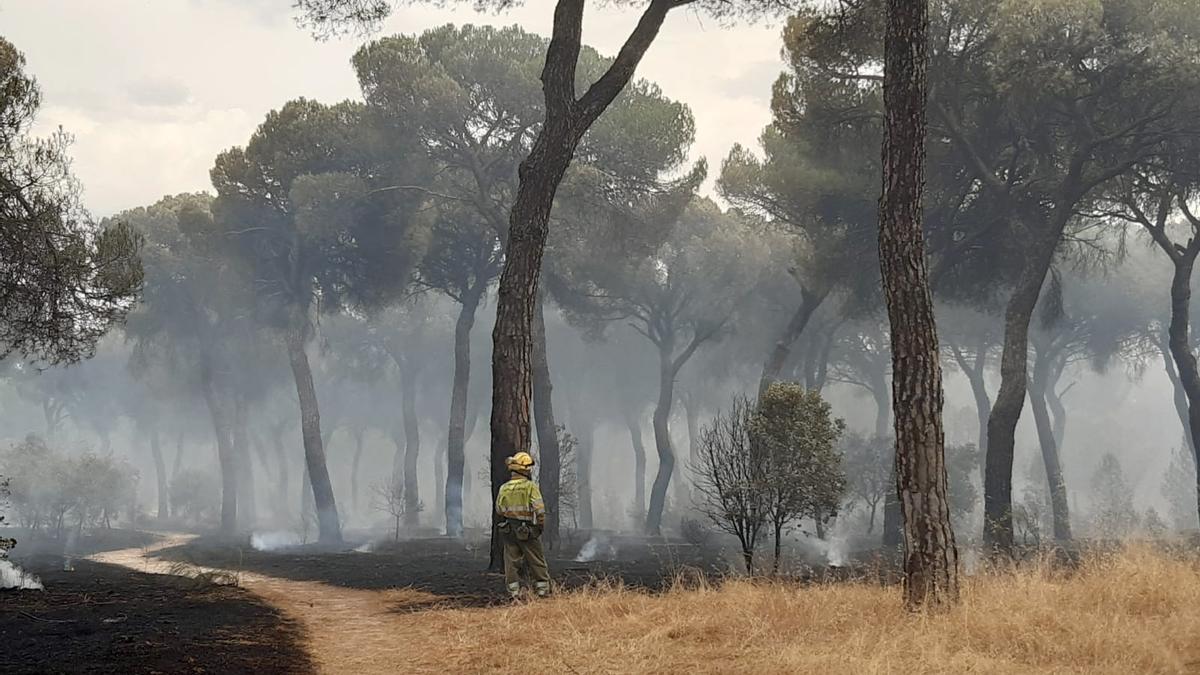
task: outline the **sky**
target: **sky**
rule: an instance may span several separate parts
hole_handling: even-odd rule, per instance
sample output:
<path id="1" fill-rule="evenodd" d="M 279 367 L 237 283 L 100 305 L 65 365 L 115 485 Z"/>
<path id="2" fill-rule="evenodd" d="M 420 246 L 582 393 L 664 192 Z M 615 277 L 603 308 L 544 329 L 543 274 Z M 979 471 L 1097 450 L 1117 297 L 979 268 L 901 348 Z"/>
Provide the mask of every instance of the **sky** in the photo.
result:
<path id="1" fill-rule="evenodd" d="M 208 172 L 217 153 L 245 142 L 267 112 L 298 96 L 331 102 L 360 96 L 349 58 L 370 35 L 319 42 L 294 24 L 291 0 L 0 0 L 0 33 L 27 56 L 27 70 L 37 78 L 45 95 L 36 131 L 42 135 L 60 127 L 74 136 L 74 168 L 85 189 L 85 203 L 97 218 L 153 202 L 165 195 L 209 189 Z M 782 70 L 780 23 L 727 26 L 688 10 L 672 14 L 639 69 L 639 76 L 658 83 L 666 95 L 690 105 L 697 120 L 697 139 L 691 157 L 709 159 L 710 177 L 705 191 L 712 193 L 712 178 L 734 143 L 753 144 L 769 119 L 770 86 Z M 398 8 L 377 35 L 414 34 L 445 23 L 516 24 L 545 36 L 549 31 L 554 0 L 527 0 L 523 6 L 501 14 L 472 12 L 470 1 L 448 9 L 409 2 Z M 638 18 L 636 8 L 590 7 L 584 25 L 584 41 L 607 55 L 614 54 Z"/>

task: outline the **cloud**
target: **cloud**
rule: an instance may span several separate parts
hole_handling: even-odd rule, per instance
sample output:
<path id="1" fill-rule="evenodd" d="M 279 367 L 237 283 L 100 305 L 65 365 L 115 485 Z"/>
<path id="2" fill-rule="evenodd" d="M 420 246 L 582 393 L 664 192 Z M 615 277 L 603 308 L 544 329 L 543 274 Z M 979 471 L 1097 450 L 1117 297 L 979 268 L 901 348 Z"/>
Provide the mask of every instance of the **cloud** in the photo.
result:
<path id="1" fill-rule="evenodd" d="M 151 78 L 144 78 L 129 84 L 126 88 L 126 93 L 130 101 L 135 105 L 171 107 L 186 104 L 190 98 L 189 89 L 182 83 L 176 80 Z"/>

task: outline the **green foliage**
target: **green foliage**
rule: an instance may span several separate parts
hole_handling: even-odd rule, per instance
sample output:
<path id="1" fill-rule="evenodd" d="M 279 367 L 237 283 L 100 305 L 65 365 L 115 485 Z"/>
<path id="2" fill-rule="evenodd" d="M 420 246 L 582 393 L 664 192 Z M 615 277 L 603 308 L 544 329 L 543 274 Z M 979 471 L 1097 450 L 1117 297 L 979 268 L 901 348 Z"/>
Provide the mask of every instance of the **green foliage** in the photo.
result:
<path id="1" fill-rule="evenodd" d="M 387 154 L 376 129 L 366 122 L 364 106 L 347 102 L 331 106 L 300 98 L 269 114 L 244 147 L 228 150 L 218 157 L 211 176 L 217 191 L 210 221 L 200 223 L 200 228 L 227 238 L 253 284 L 261 322 L 282 330 L 308 335 L 317 311 L 333 312 L 345 307 L 375 308 L 395 299 L 410 281 L 410 273 L 424 247 L 424 223 L 414 215 L 421 199 L 400 192 L 378 190 L 398 172 L 406 177 L 412 167 Z"/>
<path id="2" fill-rule="evenodd" d="M 1119 461 L 1110 453 L 1105 453 L 1092 477 L 1091 484 L 1093 505 L 1090 515 L 1090 528 L 1094 536 L 1115 539 L 1122 539 L 1132 535 L 1139 525 L 1139 518 L 1132 501 L 1132 494 Z"/>
<path id="3" fill-rule="evenodd" d="M 107 526 L 134 502 L 138 472 L 125 460 L 88 452 L 68 457 L 47 445 L 41 438 L 32 435 L 0 454 L 0 470 L 11 479 L 12 503 L 19 523 L 26 528 L 52 530 L 59 536 L 69 524 L 79 529 L 101 525 Z"/>
<path id="4" fill-rule="evenodd" d="M 751 434 L 766 465 L 764 469 L 769 517 L 780 528 L 803 517 L 826 521 L 837 514 L 846 490 L 847 479 L 838 449 L 838 441 L 845 428 L 844 422 L 833 417 L 830 406 L 819 393 L 794 383 L 773 383 L 759 400 L 751 424 Z"/>
<path id="5" fill-rule="evenodd" d="M 120 221 L 98 228 L 79 201 L 81 189 L 70 170 L 69 137 L 61 131 L 44 140 L 29 136 L 41 99 L 36 81 L 24 72 L 25 57 L 10 43 L 0 38 L 0 358 L 15 355 L 52 364 L 71 363 L 90 356 L 97 340 L 126 314 L 142 282 L 142 268 L 137 254 L 141 239 Z"/>

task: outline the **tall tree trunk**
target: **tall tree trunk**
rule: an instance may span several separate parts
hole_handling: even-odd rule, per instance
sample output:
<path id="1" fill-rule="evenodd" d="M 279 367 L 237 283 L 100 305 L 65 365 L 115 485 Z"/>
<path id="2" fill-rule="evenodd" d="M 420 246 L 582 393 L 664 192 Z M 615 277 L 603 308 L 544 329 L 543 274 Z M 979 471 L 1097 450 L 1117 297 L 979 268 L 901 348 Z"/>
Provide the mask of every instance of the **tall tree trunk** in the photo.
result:
<path id="1" fill-rule="evenodd" d="M 288 353 L 300 404 L 302 437 L 305 454 L 305 465 L 312 490 L 318 525 L 319 541 L 323 543 L 342 543 L 341 526 L 328 470 L 321 432 L 318 402 L 303 337 L 297 330 L 287 336 Z"/>
<path id="2" fill-rule="evenodd" d="M 222 496 L 220 531 L 223 536 L 231 536 L 236 532 L 237 522 L 238 474 L 235 453 L 233 446 L 230 417 L 217 394 L 210 367 L 206 367 L 201 379 L 204 397 L 212 420 L 218 453 L 218 458 L 221 472 Z"/>
<path id="3" fill-rule="evenodd" d="M 466 422 L 471 363 L 470 336 L 475 320 L 475 315 L 482 291 L 464 295 L 455 329 L 454 348 L 454 369 L 448 431 L 447 458 L 447 468 L 444 509 L 447 536 L 458 538 L 463 536 L 463 516 Z"/>
<path id="4" fill-rule="evenodd" d="M 1160 343 L 1157 339 L 1153 341 L 1159 349 L 1164 363 L 1164 368 L 1173 387 L 1173 403 L 1183 431 L 1183 437 L 1189 451 L 1195 456 L 1195 449 L 1190 430 L 1190 418 L 1188 398 L 1179 375 L 1168 343 Z"/>
<path id="5" fill-rule="evenodd" d="M 1054 538 L 1056 542 L 1068 542 L 1071 538 L 1067 493 L 1059 456 L 1059 452 L 1046 402 L 1046 394 L 1049 376 L 1048 372 L 1050 357 L 1043 353 L 1044 346 L 1039 346 L 1034 362 L 1033 375 L 1030 381 L 1028 394 L 1033 414 L 1045 469 L 1051 502 Z"/>
<path id="6" fill-rule="evenodd" d="M 675 465 L 675 456 L 670 435 L 669 422 L 673 401 L 676 371 L 672 366 L 672 348 L 669 343 L 660 346 L 660 379 L 659 396 L 653 415 L 653 426 L 655 442 L 659 463 L 656 476 L 652 486 L 648 511 L 645 526 L 645 533 L 656 536 L 661 534 L 661 526 L 667 491 Z"/>
<path id="7" fill-rule="evenodd" d="M 679 4 L 674 0 L 652 0 L 607 71 L 578 99 L 575 92 L 576 66 L 580 54 L 584 0 L 557 0 L 542 77 L 546 116 L 529 153 L 518 169 L 519 183 L 509 220 L 509 230 L 505 245 L 505 261 L 499 283 L 496 322 L 493 334 L 493 363 L 490 466 L 493 500 L 508 476 L 503 459 L 530 448 L 532 319 L 535 308 L 541 264 L 554 197 L 581 137 L 630 81 L 639 62 L 655 38 L 668 12 Z M 493 537 L 489 567 L 498 569 L 501 561 L 499 537 Z M 493 512 L 493 526 L 498 522 Z"/>
<path id="8" fill-rule="evenodd" d="M 580 402 L 578 388 L 571 388 L 567 397 L 571 428 L 576 437 L 575 469 L 577 500 L 577 528 L 587 531 L 593 529 L 593 520 L 591 478 L 591 470 L 595 423 L 593 412 L 587 405 Z"/>
<path id="9" fill-rule="evenodd" d="M 434 460 L 434 485 L 435 489 L 434 504 L 443 505 L 446 503 L 445 498 L 447 458 L 447 441 L 446 437 L 442 437 L 436 445 Z"/>
<path id="10" fill-rule="evenodd" d="M 405 441 L 404 476 L 405 524 L 411 527 L 419 526 L 421 504 L 417 469 L 420 450 L 420 424 L 416 410 L 417 386 L 419 371 L 415 364 L 408 363 L 407 372 L 403 373 L 401 383 L 403 399 L 402 404 Z"/>
<path id="11" fill-rule="evenodd" d="M 1197 509 L 1200 514 L 1200 453 L 1200 409 L 1200 373 L 1195 356 L 1190 347 L 1190 304 L 1191 292 L 1190 283 L 1196 258 L 1200 250 L 1200 237 L 1194 236 L 1188 246 L 1178 253 L 1174 260 L 1175 265 L 1171 290 L 1171 319 L 1168 330 L 1169 348 L 1175 363 L 1179 378 L 1188 400 L 1188 429 L 1194 453 L 1198 502 Z"/>
<path id="12" fill-rule="evenodd" d="M 982 477 L 984 471 L 987 443 L 987 431 L 988 421 L 991 411 L 991 399 L 986 387 L 985 377 L 987 353 L 987 342 L 985 337 L 977 346 L 973 363 L 969 362 L 957 345 L 952 345 L 954 357 L 964 375 L 967 379 L 971 389 L 976 408 L 978 423 L 977 449 L 979 450 L 981 459 L 980 472 Z"/>
<path id="13" fill-rule="evenodd" d="M 896 473 L 905 533 L 905 595 L 908 608 L 956 603 L 959 591 L 957 554 L 948 506 L 942 418 L 943 396 L 939 354 L 922 230 L 928 58 L 927 54 L 928 0 L 888 0 L 888 20 L 885 38 L 883 182 L 879 238 L 881 269 L 891 331 L 896 447 Z"/>
<path id="14" fill-rule="evenodd" d="M 255 495 L 255 484 L 250 445 L 248 441 L 247 424 L 247 406 L 244 396 L 235 394 L 233 398 L 234 422 L 232 437 L 239 473 L 238 498 L 239 505 L 238 515 L 242 531 L 254 529 L 257 519 L 257 513 Z"/>
<path id="15" fill-rule="evenodd" d="M 828 290 L 812 291 L 802 285 L 801 290 L 801 303 L 773 347 L 765 362 L 759 386 L 758 395 L 761 398 L 771 384 L 777 381 L 791 353 L 792 347 L 802 334 L 815 311 L 828 295 Z"/>
<path id="16" fill-rule="evenodd" d="M 283 436 L 284 425 L 280 424 L 273 427 L 271 437 L 278 468 L 278 488 L 280 497 L 276 509 L 282 509 L 289 519 L 292 513 L 287 508 L 286 504 L 290 489 L 289 460 L 285 447 Z"/>
<path id="17" fill-rule="evenodd" d="M 993 554 L 1010 555 L 1014 543 L 1012 513 L 1012 479 L 1015 445 L 1015 432 L 1026 397 L 1027 381 L 1028 333 L 1032 315 L 1038 301 L 1043 284 L 1052 262 L 1058 236 L 1053 241 L 1036 247 L 1028 257 L 1006 309 L 1003 352 L 1001 359 L 1001 385 L 989 418 L 984 487 L 984 544 Z"/>
<path id="18" fill-rule="evenodd" d="M 560 496 L 561 455 L 552 401 L 553 386 L 549 368 L 544 316 L 544 294 L 538 293 L 538 305 L 533 316 L 532 335 L 532 364 L 533 372 L 532 387 L 533 403 L 539 453 L 539 483 L 547 510 L 545 532 L 547 543 L 553 547 L 559 542 L 561 517 L 559 512 Z"/>
<path id="19" fill-rule="evenodd" d="M 882 533 L 882 545 L 890 554 L 898 551 L 904 541 L 904 531 L 900 500 L 895 489 L 888 489 L 884 498 Z M 891 473 L 892 485 L 896 485 L 896 474 L 894 468 Z"/>
<path id="20" fill-rule="evenodd" d="M 624 421 L 629 432 L 635 461 L 634 474 L 634 505 L 635 513 L 641 514 L 646 512 L 645 495 L 646 454 L 644 443 L 641 423 L 638 412 L 626 406 L 623 412 Z"/>
<path id="21" fill-rule="evenodd" d="M 150 446 L 155 467 L 157 492 L 157 517 L 160 521 L 170 518 L 170 502 L 166 466 L 161 446 L 159 431 L 157 426 L 151 426 L 150 431 Z"/>
<path id="22" fill-rule="evenodd" d="M 178 476 L 182 468 L 182 462 L 184 454 L 184 434 L 181 430 L 177 435 L 176 444 L 176 453 L 172 463 L 171 476 L 172 480 Z"/>
<path id="23" fill-rule="evenodd" d="M 351 488 L 352 512 L 356 514 L 361 512 L 359 511 L 360 497 L 360 483 L 359 483 L 361 459 L 364 451 L 364 433 L 362 427 L 356 427 L 353 431 L 353 435 L 355 442 L 355 450 L 352 461 L 350 480 Z"/>

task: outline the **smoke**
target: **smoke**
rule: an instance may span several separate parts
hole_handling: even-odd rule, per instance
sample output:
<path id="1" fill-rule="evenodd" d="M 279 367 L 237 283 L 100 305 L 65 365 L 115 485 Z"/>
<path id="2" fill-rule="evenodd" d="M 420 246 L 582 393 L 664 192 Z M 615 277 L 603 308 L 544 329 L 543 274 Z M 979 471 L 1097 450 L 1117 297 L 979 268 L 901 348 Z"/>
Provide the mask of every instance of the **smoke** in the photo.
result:
<path id="1" fill-rule="evenodd" d="M 816 538 L 810 538 L 806 543 L 810 544 L 819 554 L 824 556 L 826 563 L 831 567 L 842 567 L 846 565 L 848 561 L 847 541 L 845 537 L 841 536 L 831 536 L 824 540 Z"/>
<path id="2" fill-rule="evenodd" d="M 44 590 L 44 587 L 38 578 L 28 573 L 8 560 L 0 559 L 0 589 Z"/>
<path id="3" fill-rule="evenodd" d="M 602 555 L 609 558 L 614 558 L 617 554 L 615 546 L 605 537 L 598 535 L 594 535 L 585 543 L 577 557 L 575 558 L 575 562 L 591 562 L 596 560 Z"/>
<path id="4" fill-rule="evenodd" d="M 285 531 L 271 531 L 273 532 L 254 533 L 251 537 L 251 544 L 252 548 L 258 551 L 266 551 L 268 552 L 290 547 L 297 546 L 303 543 L 300 535 L 293 532 Z"/>

